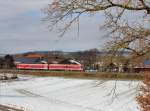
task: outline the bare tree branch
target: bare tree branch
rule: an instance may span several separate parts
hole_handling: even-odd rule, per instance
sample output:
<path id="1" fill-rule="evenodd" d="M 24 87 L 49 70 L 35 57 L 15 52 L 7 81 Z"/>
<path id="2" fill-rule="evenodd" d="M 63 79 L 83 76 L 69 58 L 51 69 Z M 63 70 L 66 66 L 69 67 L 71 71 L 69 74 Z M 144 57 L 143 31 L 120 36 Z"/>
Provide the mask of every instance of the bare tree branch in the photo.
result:
<path id="1" fill-rule="evenodd" d="M 50 23 L 49 28 L 53 29 L 57 28 L 60 33 L 60 36 L 62 36 L 69 30 L 73 23 L 77 21 L 82 14 L 87 13 L 85 14 L 96 12 L 105 12 L 106 22 L 104 26 L 110 30 L 109 37 L 113 38 L 113 40 L 109 42 L 109 48 L 115 55 L 117 51 L 123 50 L 127 50 L 131 51 L 136 55 L 140 56 L 149 53 L 150 31 L 149 27 L 145 28 L 145 25 L 138 25 L 134 26 L 130 23 L 128 23 L 128 19 L 127 18 L 124 22 L 124 19 L 123 17 L 125 12 L 126 14 L 126 10 L 131 11 L 138 12 L 136 11 L 141 11 L 147 15 L 148 20 L 150 20 L 149 16 L 150 14 L 150 2 L 143 0 L 124 0 L 120 1 L 112 0 L 57 0 L 59 1 L 55 1 L 51 4 L 45 9 L 45 14 L 46 12 L 47 16 L 44 20 Z M 144 41 L 144 47 L 139 47 L 140 45 L 140 41 Z M 143 20 L 144 22 L 144 18 L 143 16 Z M 59 25 L 58 26 L 58 27 L 55 26 Z"/>

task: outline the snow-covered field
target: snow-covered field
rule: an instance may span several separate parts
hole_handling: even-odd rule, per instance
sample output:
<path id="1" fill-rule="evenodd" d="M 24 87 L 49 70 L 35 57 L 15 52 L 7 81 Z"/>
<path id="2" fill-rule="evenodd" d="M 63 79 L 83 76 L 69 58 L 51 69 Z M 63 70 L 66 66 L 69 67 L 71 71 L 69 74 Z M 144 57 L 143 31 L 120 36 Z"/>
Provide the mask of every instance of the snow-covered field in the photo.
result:
<path id="1" fill-rule="evenodd" d="M 34 77 L 31 76 L 27 77 L 19 77 L 19 81 L 4 82 L 0 82 L 0 104 L 16 106 L 31 111 L 139 111 L 137 103 L 135 99 L 135 98 L 138 93 L 139 85 L 139 81 L 118 81 L 108 80 L 110 81 L 102 80 L 92 80 L 74 79 L 70 79 L 54 77 Z"/>

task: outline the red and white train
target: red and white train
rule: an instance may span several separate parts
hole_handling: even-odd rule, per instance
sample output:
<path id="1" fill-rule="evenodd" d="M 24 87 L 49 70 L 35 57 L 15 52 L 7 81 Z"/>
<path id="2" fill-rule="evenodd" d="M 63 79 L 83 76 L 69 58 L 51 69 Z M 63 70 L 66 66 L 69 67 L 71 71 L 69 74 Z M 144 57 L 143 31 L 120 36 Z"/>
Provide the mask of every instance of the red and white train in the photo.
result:
<path id="1" fill-rule="evenodd" d="M 82 71 L 83 69 L 81 64 L 31 64 L 19 63 L 21 64 L 16 64 L 16 68 L 19 69 L 33 69 L 48 70 L 59 70 L 74 71 Z"/>

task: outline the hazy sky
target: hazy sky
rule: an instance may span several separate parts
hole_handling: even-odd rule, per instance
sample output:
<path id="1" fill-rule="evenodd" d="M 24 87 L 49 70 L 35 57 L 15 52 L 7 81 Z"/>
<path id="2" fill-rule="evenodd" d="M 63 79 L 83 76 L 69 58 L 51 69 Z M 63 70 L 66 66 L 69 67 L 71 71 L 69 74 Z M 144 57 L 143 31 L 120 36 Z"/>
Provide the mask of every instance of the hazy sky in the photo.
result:
<path id="1" fill-rule="evenodd" d="M 0 0 L 0 53 L 17 53 L 29 51 L 53 50 L 74 51 L 83 50 L 93 48 L 100 48 L 104 40 L 100 37 L 104 34 L 99 30 L 100 21 L 103 21 L 104 18 L 100 15 L 95 15 L 95 17 L 87 16 L 82 17 L 80 21 L 80 34 L 78 37 L 77 32 L 77 28 L 72 28 L 64 37 L 60 38 L 59 38 L 57 33 L 55 32 L 50 32 L 47 28 L 47 24 L 42 22 L 41 20 L 44 16 L 44 15 L 41 10 L 45 7 L 48 6 L 46 5 L 52 1 L 50 0 Z"/>

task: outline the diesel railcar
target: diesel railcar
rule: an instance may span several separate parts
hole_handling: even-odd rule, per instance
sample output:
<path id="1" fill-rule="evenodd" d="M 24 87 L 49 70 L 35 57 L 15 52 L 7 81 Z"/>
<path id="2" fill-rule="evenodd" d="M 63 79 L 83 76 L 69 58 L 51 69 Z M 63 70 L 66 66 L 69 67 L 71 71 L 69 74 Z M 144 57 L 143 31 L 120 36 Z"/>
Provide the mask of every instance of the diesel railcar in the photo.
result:
<path id="1" fill-rule="evenodd" d="M 42 70 L 58 70 L 73 71 L 82 71 L 83 69 L 82 70 L 82 65 L 78 64 L 17 64 L 16 67 L 18 69 L 30 69 L 39 70 L 37 69 Z"/>

